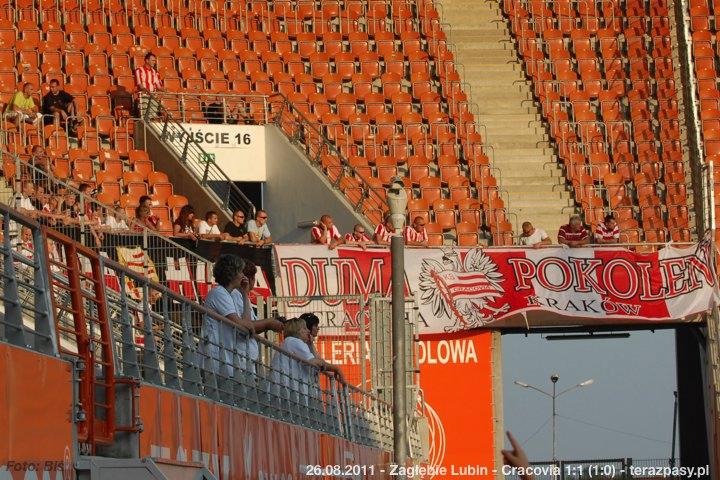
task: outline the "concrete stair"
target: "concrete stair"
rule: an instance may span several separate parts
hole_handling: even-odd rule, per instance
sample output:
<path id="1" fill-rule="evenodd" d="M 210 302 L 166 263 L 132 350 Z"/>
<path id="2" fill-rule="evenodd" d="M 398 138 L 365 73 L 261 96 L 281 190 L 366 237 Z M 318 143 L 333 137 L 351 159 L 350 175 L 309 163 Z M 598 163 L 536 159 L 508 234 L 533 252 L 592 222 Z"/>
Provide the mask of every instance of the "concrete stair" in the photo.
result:
<path id="1" fill-rule="evenodd" d="M 568 216 L 573 210 L 572 195 L 565 189 L 565 181 L 550 143 L 540 110 L 533 102 L 532 84 L 526 77 L 498 2 L 485 0 L 442 0 L 441 5 L 442 22 L 451 25 L 446 31 L 449 41 L 457 46 L 456 59 L 461 66 L 460 71 L 471 87 L 472 101 L 478 104 L 478 122 L 486 126 L 486 142 L 493 146 L 495 166 L 500 169 L 499 183 L 508 192 L 510 213 L 517 215 L 518 226 L 524 221 L 531 221 L 537 227 L 545 229 L 554 241 L 560 225 L 567 223 Z"/>

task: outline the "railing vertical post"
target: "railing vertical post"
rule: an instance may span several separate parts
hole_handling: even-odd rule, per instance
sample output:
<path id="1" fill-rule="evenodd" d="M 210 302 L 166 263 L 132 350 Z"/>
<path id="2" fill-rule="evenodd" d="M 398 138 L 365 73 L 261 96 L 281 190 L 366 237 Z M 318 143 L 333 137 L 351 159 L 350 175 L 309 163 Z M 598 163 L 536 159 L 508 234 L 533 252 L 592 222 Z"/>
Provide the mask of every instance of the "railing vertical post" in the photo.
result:
<path id="1" fill-rule="evenodd" d="M 138 361 L 137 351 L 135 347 L 135 338 L 132 325 L 131 316 L 128 306 L 128 298 L 126 278 L 125 273 L 121 271 L 117 273 L 120 286 L 120 299 L 119 297 L 122 352 L 122 374 L 127 377 L 136 378 L 140 378 L 140 371 Z"/>
<path id="2" fill-rule="evenodd" d="M 34 228 L 33 233 L 33 243 L 35 251 L 33 258 L 34 264 L 34 281 L 36 289 L 34 297 L 35 319 L 35 331 L 40 334 L 35 336 L 35 350 L 51 355 L 59 355 L 52 306 L 50 268 L 50 257 L 47 239 L 40 229 Z"/>
<path id="3" fill-rule="evenodd" d="M 3 225 L 4 234 L 3 238 L 4 274 L 5 277 L 3 286 L 4 290 L 3 300 L 5 324 L 4 331 L 4 337 L 9 343 L 25 348 L 28 344 L 25 337 L 22 321 L 22 309 L 19 294 L 15 264 L 13 260 L 13 247 L 11 246 L 10 225 L 10 219 L 8 214 L 5 214 Z"/>

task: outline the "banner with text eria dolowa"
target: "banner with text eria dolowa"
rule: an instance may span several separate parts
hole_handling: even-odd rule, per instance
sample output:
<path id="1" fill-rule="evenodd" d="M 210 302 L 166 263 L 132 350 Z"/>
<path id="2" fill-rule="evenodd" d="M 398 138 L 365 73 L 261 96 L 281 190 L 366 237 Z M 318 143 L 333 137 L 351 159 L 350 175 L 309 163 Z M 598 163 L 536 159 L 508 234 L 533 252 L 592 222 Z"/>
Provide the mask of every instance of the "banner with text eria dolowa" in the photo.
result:
<path id="1" fill-rule="evenodd" d="M 526 327 L 555 325 L 693 321 L 717 304 L 720 297 L 711 244 L 703 242 L 686 248 L 665 247 L 658 252 L 643 254 L 620 248 L 473 249 L 453 248 L 405 249 L 405 287 L 408 294 L 414 295 L 421 314 L 421 333 L 430 334 L 480 328 Z M 334 250 L 314 245 L 277 245 L 276 249 L 282 294 L 292 296 L 378 294 L 389 297 L 391 274 L 390 252 L 386 249 L 338 248 Z M 357 321 L 358 314 L 348 317 L 348 322 Z"/>

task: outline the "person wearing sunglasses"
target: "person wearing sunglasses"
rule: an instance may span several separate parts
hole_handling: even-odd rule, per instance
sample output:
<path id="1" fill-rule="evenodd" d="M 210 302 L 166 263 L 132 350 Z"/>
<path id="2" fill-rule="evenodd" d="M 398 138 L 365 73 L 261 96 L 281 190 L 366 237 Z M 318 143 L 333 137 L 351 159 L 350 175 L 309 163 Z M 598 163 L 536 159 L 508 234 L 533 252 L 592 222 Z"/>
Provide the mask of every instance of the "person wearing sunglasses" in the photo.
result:
<path id="1" fill-rule="evenodd" d="M 371 245 L 373 243 L 372 239 L 368 236 L 364 226 L 361 224 L 356 224 L 353 229 L 352 233 L 347 233 L 345 236 L 345 245 L 358 246 L 366 250 L 367 245 Z"/>
<path id="2" fill-rule="evenodd" d="M 257 211 L 254 220 L 250 220 L 247 224 L 247 229 L 250 237 L 250 241 L 259 246 L 267 245 L 272 243 L 271 233 L 267 225 L 268 213 L 264 210 L 261 209 Z"/>
<path id="3" fill-rule="evenodd" d="M 245 222 L 245 213 L 241 210 L 236 210 L 233 214 L 232 220 L 226 224 L 223 230 L 223 240 L 243 244 L 249 240 L 249 235 L 247 230 L 247 226 Z"/>
<path id="4" fill-rule="evenodd" d="M 418 216 L 413 219 L 413 224 L 405 227 L 403 233 L 405 240 L 407 246 L 411 246 L 428 247 L 428 235 L 425 227 L 426 223 L 425 218 Z"/>

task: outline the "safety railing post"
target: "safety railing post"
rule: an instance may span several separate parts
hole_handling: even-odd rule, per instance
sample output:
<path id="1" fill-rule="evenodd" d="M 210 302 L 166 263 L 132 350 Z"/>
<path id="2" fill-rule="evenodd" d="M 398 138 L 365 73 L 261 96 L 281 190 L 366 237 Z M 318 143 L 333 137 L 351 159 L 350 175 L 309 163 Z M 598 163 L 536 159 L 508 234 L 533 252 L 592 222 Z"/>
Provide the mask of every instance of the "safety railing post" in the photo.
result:
<path id="1" fill-rule="evenodd" d="M 182 372 L 182 387 L 185 392 L 196 395 L 200 395 L 202 391 L 201 363 L 198 352 L 198 346 L 192 336 L 192 313 L 188 304 L 181 304 L 181 309 L 182 343 L 181 350 Z"/>
<path id="2" fill-rule="evenodd" d="M 54 318 L 52 311 L 51 285 L 48 243 L 41 229 L 33 228 L 33 237 L 34 253 L 33 257 L 34 267 L 34 285 L 35 331 L 34 346 L 36 350 L 51 355 L 58 355 L 57 340 Z"/>

